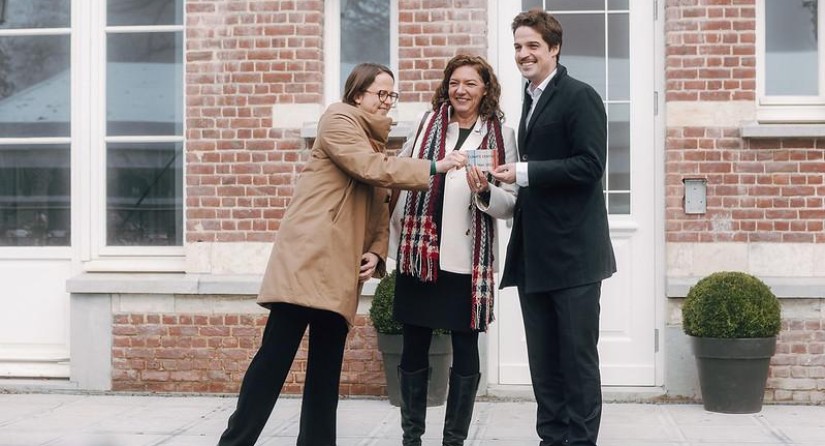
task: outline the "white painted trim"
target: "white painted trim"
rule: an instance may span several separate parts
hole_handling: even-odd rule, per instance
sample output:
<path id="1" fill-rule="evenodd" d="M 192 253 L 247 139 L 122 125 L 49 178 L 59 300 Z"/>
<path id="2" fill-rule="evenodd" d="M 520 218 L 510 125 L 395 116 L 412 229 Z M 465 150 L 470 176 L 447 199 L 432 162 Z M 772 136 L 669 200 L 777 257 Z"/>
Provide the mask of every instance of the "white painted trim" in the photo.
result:
<path id="1" fill-rule="evenodd" d="M 71 137 L 36 137 L 34 138 L 0 138 L 0 150 L 5 145 L 22 145 L 31 144 L 35 145 L 58 144 L 70 144 L 72 140 Z"/>
<path id="2" fill-rule="evenodd" d="M 660 350 L 655 353 L 654 363 L 655 369 L 655 386 L 665 386 L 665 363 L 667 344 L 664 339 L 667 316 L 667 305 L 659 296 L 664 296 L 667 282 L 666 277 L 666 192 L 666 134 L 667 130 L 666 117 L 666 53 L 665 30 L 666 14 L 664 1 L 655 1 L 654 42 L 654 70 L 655 88 L 658 93 L 656 107 L 659 113 L 654 116 L 654 156 L 654 262 L 654 291 L 656 298 L 654 302 L 655 326 L 659 334 L 658 345 Z"/>
<path id="3" fill-rule="evenodd" d="M 143 25 L 141 26 L 106 26 L 104 30 L 106 34 L 129 33 L 139 33 L 174 32 L 185 31 L 185 25 Z"/>
<path id="4" fill-rule="evenodd" d="M 21 36 L 37 36 L 60 35 L 71 35 L 71 28 L 20 28 L 18 29 L 8 29 L 0 30 L 0 37 Z M 74 17 L 71 18 L 74 20 Z M 74 16 L 73 12 L 72 16 Z"/>
<path id="5" fill-rule="evenodd" d="M 324 12 L 324 22 L 323 26 L 324 38 L 324 106 L 340 101 L 340 94 L 338 91 L 338 87 L 340 76 L 340 63 L 341 53 L 340 38 L 341 28 L 340 17 L 341 13 L 340 8 L 340 0 L 329 0 L 324 2 L 325 7 Z"/>
<path id="6" fill-rule="evenodd" d="M 0 248 L 0 264 L 4 261 L 11 259 L 16 260 L 66 260 L 72 258 L 72 248 L 67 246 L 65 247 L 51 247 L 29 246 L 5 246 Z"/>

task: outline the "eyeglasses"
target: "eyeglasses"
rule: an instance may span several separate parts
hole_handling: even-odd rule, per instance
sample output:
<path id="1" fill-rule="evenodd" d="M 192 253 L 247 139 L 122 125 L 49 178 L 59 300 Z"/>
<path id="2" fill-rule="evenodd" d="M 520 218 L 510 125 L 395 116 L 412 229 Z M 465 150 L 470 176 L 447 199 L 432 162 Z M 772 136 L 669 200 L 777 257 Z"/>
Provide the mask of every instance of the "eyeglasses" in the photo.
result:
<path id="1" fill-rule="evenodd" d="M 375 92 L 368 90 L 363 90 L 368 93 L 376 94 L 380 102 L 384 103 L 390 97 L 390 103 L 393 104 L 397 102 L 399 98 L 399 93 L 395 92 L 391 92 L 384 90 L 380 90 Z"/>

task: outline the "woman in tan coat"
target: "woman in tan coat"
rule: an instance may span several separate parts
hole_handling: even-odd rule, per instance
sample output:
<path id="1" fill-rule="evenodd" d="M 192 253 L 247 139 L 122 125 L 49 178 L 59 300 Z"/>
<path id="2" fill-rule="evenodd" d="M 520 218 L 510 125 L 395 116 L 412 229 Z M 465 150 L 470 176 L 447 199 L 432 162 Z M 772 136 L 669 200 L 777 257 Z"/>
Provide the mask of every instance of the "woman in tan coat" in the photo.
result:
<path id="1" fill-rule="evenodd" d="M 376 64 L 359 64 L 346 80 L 343 102 L 331 105 L 321 118 L 311 156 L 297 183 L 293 199 L 280 226 L 257 301 L 271 310 L 260 348 L 251 363 L 243 380 L 237 406 L 219 442 L 220 446 L 253 445 L 264 427 L 277 400 L 304 333 L 309 326 L 308 358 L 297 446 L 334 446 L 336 439 L 336 414 L 340 373 L 348 328 L 352 325 L 362 284 L 369 278 L 383 276 L 388 240 L 388 188 L 427 189 L 431 175 L 463 166 L 467 159 L 463 154 L 453 153 L 438 161 L 389 157 L 384 152 L 392 120 L 386 115 L 399 95 L 393 91 L 394 77 L 387 67 Z"/>

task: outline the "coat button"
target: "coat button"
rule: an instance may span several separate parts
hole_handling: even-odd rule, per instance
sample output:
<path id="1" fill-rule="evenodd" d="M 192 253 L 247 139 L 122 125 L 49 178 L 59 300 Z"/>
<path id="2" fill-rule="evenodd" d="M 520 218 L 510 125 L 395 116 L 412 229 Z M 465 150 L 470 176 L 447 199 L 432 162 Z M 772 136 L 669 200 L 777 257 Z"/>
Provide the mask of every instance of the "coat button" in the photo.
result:
<path id="1" fill-rule="evenodd" d="M 527 155 L 525 154 L 524 153 L 521 157 L 522 162 L 523 161 L 527 161 L 528 159 Z"/>

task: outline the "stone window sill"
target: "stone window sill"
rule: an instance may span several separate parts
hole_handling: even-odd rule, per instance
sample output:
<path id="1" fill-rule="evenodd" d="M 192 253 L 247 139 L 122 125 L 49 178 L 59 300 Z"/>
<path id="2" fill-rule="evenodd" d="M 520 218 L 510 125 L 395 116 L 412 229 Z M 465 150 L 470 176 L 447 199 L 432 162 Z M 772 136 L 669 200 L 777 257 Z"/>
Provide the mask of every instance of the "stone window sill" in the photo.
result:
<path id="1" fill-rule="evenodd" d="M 740 134 L 742 138 L 754 139 L 799 138 L 818 138 L 825 137 L 825 124 L 768 124 L 751 121 L 749 122 L 743 122 L 740 126 Z"/>

